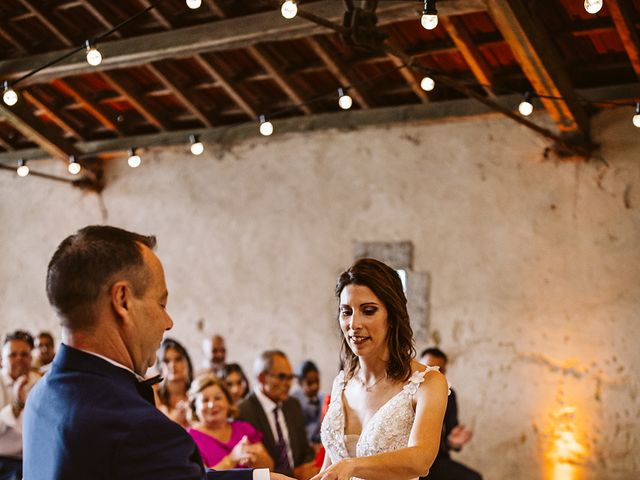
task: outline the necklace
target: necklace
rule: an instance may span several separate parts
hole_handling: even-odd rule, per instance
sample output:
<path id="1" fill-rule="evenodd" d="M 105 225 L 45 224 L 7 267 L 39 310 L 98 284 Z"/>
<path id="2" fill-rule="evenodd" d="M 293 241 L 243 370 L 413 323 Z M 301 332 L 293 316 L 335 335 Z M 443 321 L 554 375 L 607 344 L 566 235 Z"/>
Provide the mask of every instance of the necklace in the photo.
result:
<path id="1" fill-rule="evenodd" d="M 388 376 L 386 372 L 384 374 L 376 378 L 374 382 L 370 385 L 367 385 L 364 380 L 362 380 L 359 375 L 355 377 L 361 385 L 362 385 L 366 392 L 371 392 L 375 386 Z"/>

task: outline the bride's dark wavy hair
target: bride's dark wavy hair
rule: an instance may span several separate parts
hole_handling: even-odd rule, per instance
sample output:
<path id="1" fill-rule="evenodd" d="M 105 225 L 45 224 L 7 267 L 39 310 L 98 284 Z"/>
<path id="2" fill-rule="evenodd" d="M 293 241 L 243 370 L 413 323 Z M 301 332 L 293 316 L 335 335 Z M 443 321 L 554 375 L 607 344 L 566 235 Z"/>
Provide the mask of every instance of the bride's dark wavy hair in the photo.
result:
<path id="1" fill-rule="evenodd" d="M 397 380 L 407 380 L 411 373 L 411 361 L 415 356 L 416 352 L 407 307 L 407 301 L 400 278 L 397 272 L 387 265 L 375 259 L 369 258 L 364 258 L 357 261 L 339 276 L 335 289 L 335 293 L 339 303 L 341 292 L 347 285 L 354 284 L 368 287 L 384 304 L 388 313 L 388 322 L 387 343 L 389 351 L 389 359 L 386 370 L 388 376 Z M 351 378 L 355 373 L 358 363 L 358 357 L 353 353 L 342 333 L 341 357 L 347 378 Z"/>

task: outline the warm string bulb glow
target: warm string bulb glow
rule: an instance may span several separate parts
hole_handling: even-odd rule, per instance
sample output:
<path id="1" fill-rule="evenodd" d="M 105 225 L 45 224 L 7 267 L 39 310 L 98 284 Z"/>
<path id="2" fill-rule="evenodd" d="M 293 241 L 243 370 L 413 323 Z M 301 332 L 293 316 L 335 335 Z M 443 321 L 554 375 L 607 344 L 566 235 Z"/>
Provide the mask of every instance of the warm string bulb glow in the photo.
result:
<path id="1" fill-rule="evenodd" d="M 270 136 L 273 132 L 274 128 L 272 123 L 266 119 L 265 115 L 260 115 L 259 119 L 260 123 L 259 129 L 260 133 L 264 136 Z"/>
<path id="2" fill-rule="evenodd" d="M 190 141 L 190 150 L 192 154 L 197 156 L 202 154 L 204 151 L 204 144 L 194 135 L 190 135 L 189 139 Z"/>
<path id="3" fill-rule="evenodd" d="M 518 109 L 520 114 L 526 117 L 527 116 L 531 115 L 533 113 L 534 107 L 530 100 L 531 100 L 531 96 L 529 92 L 527 92 L 524 97 L 523 101 L 519 104 Z"/>
<path id="4" fill-rule="evenodd" d="M 127 161 L 129 166 L 132 168 L 136 168 L 140 166 L 141 162 L 141 157 L 137 154 L 135 149 L 130 149 L 129 152 L 129 156 Z"/>
<path id="5" fill-rule="evenodd" d="M 202 4 L 201 0 L 186 0 L 186 5 L 191 9 L 198 9 L 201 5 Z"/>
<path id="6" fill-rule="evenodd" d="M 338 88 L 338 97 L 339 95 L 338 103 L 340 107 L 344 110 L 347 110 L 351 108 L 353 103 L 352 98 L 348 95 L 346 94 L 342 88 Z"/>
<path id="7" fill-rule="evenodd" d="M 436 4 L 435 0 L 424 0 L 424 8 L 422 13 L 421 22 L 422 27 L 428 30 L 434 30 L 438 24 L 438 20 L 437 11 L 435 4 Z"/>
<path id="8" fill-rule="evenodd" d="M 603 5 L 603 0 L 585 0 L 584 3 L 584 7 L 587 12 L 591 14 L 595 14 L 597 13 L 602 9 Z"/>
<path id="9" fill-rule="evenodd" d="M 420 85 L 421 89 L 428 92 L 434 90 L 435 86 L 435 82 L 431 77 L 427 76 L 426 76 L 421 80 Z"/>
<path id="10" fill-rule="evenodd" d="M 81 166 L 77 161 L 75 155 L 72 155 L 69 157 L 68 172 L 73 175 L 77 175 L 81 170 Z"/>
<path id="11" fill-rule="evenodd" d="M 16 92 L 10 86 L 8 81 L 4 82 L 3 96 L 3 100 L 6 105 L 11 106 L 15 105 L 18 100 L 18 96 Z"/>
<path id="12" fill-rule="evenodd" d="M 26 177 L 28 175 L 30 171 L 24 159 L 20 159 L 18 163 L 18 167 L 16 171 L 18 176 L 22 177 Z"/>
<path id="13" fill-rule="evenodd" d="M 102 56 L 99 50 L 92 44 L 90 40 L 86 40 L 86 62 L 93 66 L 99 66 L 102 61 Z"/>
<path id="14" fill-rule="evenodd" d="M 640 102 L 636 102 L 635 114 L 632 119 L 633 125 L 638 128 L 640 128 Z"/>
<path id="15" fill-rule="evenodd" d="M 293 19 L 297 14 L 298 9 L 297 4 L 297 0 L 285 0 L 281 7 L 281 12 L 282 16 L 286 19 Z"/>

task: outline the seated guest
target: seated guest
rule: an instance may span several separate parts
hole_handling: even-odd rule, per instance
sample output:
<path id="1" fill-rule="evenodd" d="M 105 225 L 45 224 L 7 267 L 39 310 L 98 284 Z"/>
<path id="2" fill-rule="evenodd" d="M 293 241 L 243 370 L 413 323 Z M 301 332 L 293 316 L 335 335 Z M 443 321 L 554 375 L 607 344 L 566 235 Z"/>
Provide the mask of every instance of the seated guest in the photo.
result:
<path id="1" fill-rule="evenodd" d="M 221 380 L 212 374 L 205 374 L 196 378 L 193 382 L 189 392 L 189 396 L 193 427 L 188 430 L 198 447 L 205 466 L 219 470 L 224 470 L 239 467 L 273 468 L 273 462 L 261 442 L 262 436 L 252 425 L 246 422 L 233 420 L 233 415 L 237 410 L 228 391 Z"/>
<path id="2" fill-rule="evenodd" d="M 159 385 L 157 391 L 159 402 L 158 408 L 170 418 L 184 427 L 188 426 L 188 417 L 189 403 L 187 393 L 193 377 L 193 370 L 190 358 L 185 348 L 174 339 L 167 338 L 162 341 L 158 356 L 159 369 L 163 380 Z"/>
<path id="3" fill-rule="evenodd" d="M 43 331 L 38 334 L 35 340 L 35 347 L 34 351 L 35 355 L 33 361 L 33 368 L 39 373 L 44 374 L 50 368 L 55 355 L 55 346 L 53 337 L 49 332 Z"/>
<path id="4" fill-rule="evenodd" d="M 249 389 L 248 381 L 240 365 L 236 363 L 230 363 L 225 365 L 223 369 L 220 372 L 220 377 L 223 381 L 232 398 L 233 403 L 236 404 L 247 396 Z"/>
<path id="5" fill-rule="evenodd" d="M 302 408 L 297 400 L 289 397 L 289 391 L 294 377 L 289 360 L 283 352 L 276 350 L 262 352 L 253 365 L 257 388 L 238 405 L 240 419 L 249 422 L 262 432 L 264 445 L 274 462 L 274 471 L 287 475 L 305 479 L 312 477 L 319 471 L 313 462 L 315 455 L 314 451 L 307 441 Z"/>
<path id="6" fill-rule="evenodd" d="M 32 336 L 26 332 L 19 330 L 6 335 L 4 340 L 1 353 L 2 363 L 0 387 L 0 480 L 20 480 L 22 476 L 22 414 L 29 391 L 41 376 L 30 370 L 32 358 L 31 354 L 34 344 Z"/>
<path id="7" fill-rule="evenodd" d="M 458 421 L 458 410 L 455 391 L 451 388 L 445 413 L 439 451 L 427 477 L 420 477 L 429 480 L 482 480 L 481 474 L 463 464 L 452 459 L 449 451 L 460 451 L 464 445 L 472 439 L 472 431 L 468 429 Z M 441 350 L 434 347 L 423 350 L 421 354 L 421 364 L 438 367 L 441 373 L 446 374 L 447 355 Z"/>
<path id="8" fill-rule="evenodd" d="M 307 360 L 302 362 L 298 368 L 296 376 L 300 387 L 292 392 L 292 397 L 296 398 L 300 403 L 303 409 L 305 426 L 308 440 L 317 452 L 321 445 L 320 435 L 321 415 L 321 411 L 324 400 L 324 394 L 319 393 L 320 385 L 319 372 L 315 363 L 310 360 Z"/>

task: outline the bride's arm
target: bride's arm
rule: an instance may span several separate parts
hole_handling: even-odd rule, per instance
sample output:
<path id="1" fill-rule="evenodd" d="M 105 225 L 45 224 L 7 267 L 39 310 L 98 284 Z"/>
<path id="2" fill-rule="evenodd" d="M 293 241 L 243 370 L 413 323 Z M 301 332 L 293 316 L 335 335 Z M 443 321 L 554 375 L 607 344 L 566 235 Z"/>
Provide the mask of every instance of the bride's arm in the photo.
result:
<path id="1" fill-rule="evenodd" d="M 427 373 L 416 395 L 416 414 L 410 435 L 408 447 L 391 452 L 364 457 L 347 458 L 325 469 L 311 480 L 347 480 L 351 477 L 365 478 L 369 480 L 408 479 L 426 475 L 436 456 L 439 448 L 442 425 L 447 402 L 448 385 L 444 376 L 438 372 L 433 371 Z"/>

